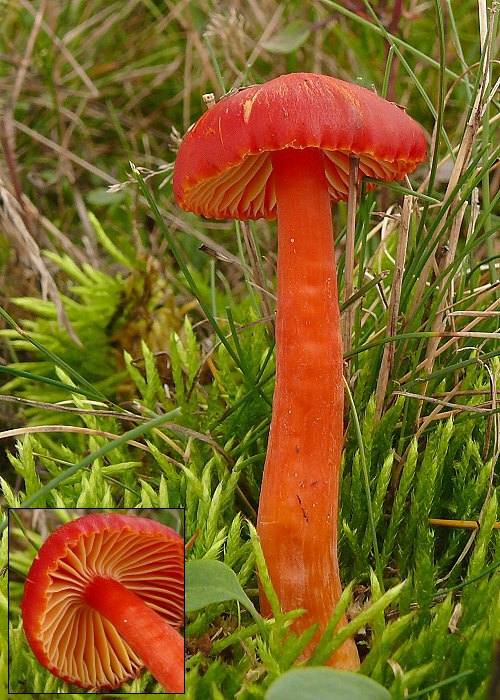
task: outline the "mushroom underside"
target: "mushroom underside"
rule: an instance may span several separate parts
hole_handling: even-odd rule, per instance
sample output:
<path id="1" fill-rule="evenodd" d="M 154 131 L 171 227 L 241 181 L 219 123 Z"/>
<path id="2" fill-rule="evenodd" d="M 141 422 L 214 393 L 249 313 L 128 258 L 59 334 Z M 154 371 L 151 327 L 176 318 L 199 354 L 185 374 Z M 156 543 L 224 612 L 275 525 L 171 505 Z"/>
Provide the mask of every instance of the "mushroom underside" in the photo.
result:
<path id="1" fill-rule="evenodd" d="M 256 219 L 260 218 L 273 219 L 277 217 L 275 185 L 271 161 L 271 152 L 267 151 L 248 155 L 239 163 L 210 179 L 202 180 L 191 187 L 185 189 L 183 206 L 197 214 L 211 218 Z M 377 159 L 374 155 L 341 150 L 323 150 L 326 176 L 329 194 L 332 201 L 338 201 L 347 199 L 349 187 L 349 159 L 351 155 L 359 157 L 359 174 L 358 185 L 365 176 L 390 182 L 401 178 L 405 172 L 410 171 L 416 166 Z M 371 189 L 375 186 L 370 182 L 367 187 Z"/>
<path id="2" fill-rule="evenodd" d="M 56 561 L 48 573 L 48 583 L 45 593 L 46 606 L 39 626 L 39 642 L 52 672 L 79 686 L 97 689 L 102 687 L 113 688 L 137 676 L 143 665 L 141 660 L 117 632 L 112 624 L 99 613 L 87 606 L 84 600 L 85 589 L 95 576 L 106 577 L 117 581 L 140 596 L 142 600 L 173 626 L 178 626 L 183 616 L 183 586 L 174 573 L 178 567 L 178 558 L 169 544 L 153 534 L 144 538 L 144 533 L 103 531 L 84 536 L 66 548 L 65 554 Z"/>

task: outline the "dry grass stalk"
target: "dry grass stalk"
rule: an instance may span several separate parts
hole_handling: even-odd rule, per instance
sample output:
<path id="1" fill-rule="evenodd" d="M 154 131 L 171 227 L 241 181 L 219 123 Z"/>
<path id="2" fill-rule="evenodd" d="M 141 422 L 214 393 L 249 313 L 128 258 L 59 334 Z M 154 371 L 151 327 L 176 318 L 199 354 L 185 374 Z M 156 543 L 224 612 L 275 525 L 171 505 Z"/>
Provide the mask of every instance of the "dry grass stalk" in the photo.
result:
<path id="1" fill-rule="evenodd" d="M 224 55 L 224 61 L 233 74 L 237 75 L 239 71 L 238 65 L 245 65 L 246 61 L 246 52 L 248 48 L 248 37 L 245 27 L 245 17 L 237 11 L 235 7 L 230 7 L 224 14 L 220 12 L 215 12 L 211 15 L 208 23 L 205 29 L 205 34 L 210 40 L 215 39 L 220 42 L 220 46 Z"/>
<path id="2" fill-rule="evenodd" d="M 5 186 L 0 174 L 0 200 L 4 206 L 0 206 L 0 227 L 11 241 L 22 260 L 28 260 L 40 277 L 42 296 L 51 298 L 56 308 L 58 323 L 66 329 L 69 335 L 76 344 L 82 345 L 68 318 L 56 285 L 43 259 L 39 248 L 23 221 L 20 204 Z"/>
<path id="3" fill-rule="evenodd" d="M 2 118 L 0 123 L 1 133 L 1 143 L 4 152 L 6 164 L 12 185 L 12 189 L 20 206 L 20 214 L 27 228 L 31 229 L 31 223 L 24 206 L 22 198 L 23 194 L 23 189 L 19 177 L 17 164 L 16 147 L 16 136 L 13 117 L 13 110 L 8 106 L 3 112 Z M 8 179 L 4 177 L 4 183 Z"/>
<path id="4" fill-rule="evenodd" d="M 272 16 L 270 20 L 263 23 L 263 31 L 255 45 L 249 57 L 245 62 L 245 70 L 240 71 L 232 84 L 232 88 L 240 87 L 244 81 L 246 76 L 246 68 L 253 65 L 263 52 L 262 46 L 274 33 L 278 25 L 285 8 L 284 4 L 279 4 Z"/>
<path id="5" fill-rule="evenodd" d="M 449 316 L 471 317 L 484 318 L 491 318 L 499 316 L 500 318 L 500 312 L 476 311 L 454 311 L 449 313 Z"/>
<path id="6" fill-rule="evenodd" d="M 51 140 L 19 121 L 13 119 L 13 124 L 17 130 L 21 131 L 33 139 L 41 143 L 68 160 L 74 163 L 103 180 L 107 184 L 113 185 L 117 184 L 117 180 L 104 171 L 89 162 L 78 156 L 68 149 Z"/>
<path id="7" fill-rule="evenodd" d="M 467 207 L 467 202 L 464 202 L 456 216 L 450 228 L 449 239 L 440 266 L 443 271 L 447 269 L 452 263 L 455 257 L 463 218 Z M 438 333 L 443 332 L 446 324 L 445 310 L 452 301 L 453 292 L 452 283 L 449 286 L 445 277 L 439 286 L 438 291 L 444 291 L 432 324 L 431 331 Z M 439 336 L 429 339 L 426 350 L 424 369 L 431 374 L 435 358 L 435 353 L 439 344 Z"/>
<path id="8" fill-rule="evenodd" d="M 199 33 L 195 26 L 191 16 L 191 12 L 185 9 L 190 5 L 187 1 L 179 3 L 166 0 L 166 3 L 172 15 L 176 19 L 191 41 L 198 58 L 197 65 L 200 61 L 204 73 L 207 77 L 217 97 L 221 97 L 222 91 L 216 73 L 212 65 L 209 52 L 203 43 Z"/>
<path id="9" fill-rule="evenodd" d="M 80 426 L 64 425 L 48 425 L 44 426 L 27 426 L 20 428 L 13 429 L 0 432 L 0 440 L 4 439 L 28 434 L 68 433 L 76 433 L 96 436 L 108 438 L 112 440 L 120 438 L 120 436 L 112 433 Z M 130 440 L 126 443 L 150 453 L 150 448 L 134 440 Z"/>
<path id="10" fill-rule="evenodd" d="M 500 308 L 500 299 L 496 299 L 486 310 L 474 316 L 473 305 L 470 306 L 467 315 L 473 315 L 473 320 L 464 327 L 461 332 L 462 337 L 466 337 L 472 333 L 472 329 L 481 322 L 485 315 L 485 314 L 490 315 L 496 314 L 496 309 Z M 436 358 L 450 348 L 455 342 L 456 333 L 451 338 L 437 349 L 433 357 Z M 426 363 L 426 358 L 414 368 L 416 369 L 405 374 L 400 380 L 401 384 L 407 381 L 412 377 L 414 373 L 418 372 L 423 369 Z M 487 293 L 491 293 L 500 285 L 488 286 Z M 480 303 L 483 295 L 478 295 L 477 303 Z M 442 338 L 446 336 L 446 334 L 442 334 Z M 480 334 L 481 338 L 486 334 Z"/>
<path id="11" fill-rule="evenodd" d="M 46 0 L 42 0 L 42 1 L 34 19 L 33 25 L 29 36 L 24 55 L 18 69 L 15 82 L 11 96 L 11 101 L 12 111 L 13 111 L 19 97 L 31 59 L 36 39 L 40 30 L 43 16 L 45 12 L 46 4 Z"/>
<path id="12" fill-rule="evenodd" d="M 183 124 L 182 124 L 184 132 L 187 131 L 191 123 L 191 98 L 193 91 L 192 80 L 194 47 L 191 35 L 188 34 L 186 41 L 186 45 L 184 55 L 184 68 L 183 72 L 185 87 L 182 97 L 183 111 Z"/>
<path id="13" fill-rule="evenodd" d="M 64 41 L 60 39 L 56 35 L 44 20 L 37 17 L 37 12 L 31 3 L 27 0 L 20 0 L 23 7 L 31 14 L 35 21 L 35 23 L 39 22 L 41 27 L 46 34 L 72 67 L 83 83 L 87 88 L 89 93 L 89 97 L 94 98 L 99 96 L 99 91 L 84 69 L 75 58 L 71 51 L 67 47 Z"/>
<path id="14" fill-rule="evenodd" d="M 400 232 L 398 238 L 395 264 L 388 309 L 388 317 L 386 329 L 386 337 L 391 337 L 397 334 L 397 326 L 404 268 L 405 264 L 410 221 L 414 197 L 405 196 L 400 219 Z M 379 420 L 382 414 L 387 387 L 393 369 L 395 352 L 395 342 L 385 343 L 377 384 L 376 395 L 376 420 Z"/>
<path id="15" fill-rule="evenodd" d="M 438 405 L 456 409 L 456 412 L 472 412 L 486 414 L 492 414 L 492 401 L 488 402 L 491 406 L 487 408 L 483 406 L 475 405 L 464 405 L 446 401 L 434 397 L 426 396 L 423 397 L 422 395 L 404 391 L 395 391 L 394 396 L 403 396 L 420 400 Z M 457 392 L 462 394 L 465 392 Z"/>
<path id="16" fill-rule="evenodd" d="M 453 332 L 451 331 L 449 332 L 442 332 L 437 335 L 440 337 L 463 338 L 481 338 L 487 340 L 493 340 L 500 339 L 500 332 L 475 332 L 457 331 Z M 457 347 L 457 352 L 459 349 Z"/>
<path id="17" fill-rule="evenodd" d="M 474 145 L 480 133 L 482 119 L 485 107 L 488 101 L 487 90 L 489 83 L 489 69 L 493 37 L 491 32 L 487 42 L 484 32 L 481 50 L 483 61 L 480 88 L 477 93 L 469 118 L 466 125 L 463 138 L 460 143 L 443 199 L 446 204 L 447 212 L 434 232 L 431 245 L 434 249 L 441 238 L 448 224 L 451 212 L 455 211 L 461 199 L 461 193 L 459 189 L 452 200 L 448 202 L 453 192 L 462 178 L 469 164 Z M 426 262 L 420 278 L 410 311 L 410 316 L 414 313 L 421 302 L 429 274 L 432 268 L 437 270 L 439 266 L 436 260 L 436 251 L 434 250 Z M 436 345 L 432 342 L 428 349 L 424 366 L 427 371 L 431 373 L 436 354 Z M 452 245 L 447 244 L 449 249 L 454 244 L 451 240 L 452 235 L 458 235 L 457 224 L 453 221 L 449 235 Z M 462 219 L 466 202 L 464 202 L 457 218 Z M 437 138 L 437 132 L 433 133 L 433 143 Z M 446 256 L 451 264 L 453 258 Z"/>
<path id="18" fill-rule="evenodd" d="M 415 431 L 414 437 L 417 441 L 424 431 L 434 420 L 443 418 L 442 411 L 450 403 L 450 399 L 454 397 L 459 390 L 461 384 L 457 384 L 446 394 L 444 398 L 429 415 L 420 418 L 420 412 L 418 419 L 419 423 L 418 427 Z M 391 488 L 395 489 L 398 483 L 405 463 L 411 448 L 411 442 L 401 457 L 394 470 L 391 479 Z M 416 397 L 421 403 L 429 397 L 417 393 Z M 456 409 L 446 415 L 456 415 L 457 409 Z M 414 423 L 417 424 L 417 418 Z"/>
<path id="19" fill-rule="evenodd" d="M 80 248 L 73 244 L 69 238 L 46 217 L 42 214 L 24 192 L 22 195 L 22 206 L 32 221 L 39 223 L 60 245 L 62 249 L 75 261 L 82 265 L 88 262 L 87 258 Z"/>
<path id="20" fill-rule="evenodd" d="M 117 439 L 121 436 L 107 431 L 99 430 L 82 426 L 64 425 L 46 425 L 44 426 L 28 426 L 8 430 L 0 432 L 0 440 L 28 434 L 69 433 L 73 433 L 90 435 L 102 437 L 113 440 Z M 192 440 L 197 439 L 210 445 L 216 449 L 225 459 L 230 467 L 234 466 L 234 461 L 230 455 L 214 440 L 209 436 L 188 428 L 174 424 L 169 423 L 165 423 L 165 428 L 172 429 L 181 434 L 186 435 Z M 153 428 L 153 432 L 163 439 L 168 444 L 174 448 L 177 453 L 184 457 L 186 453 L 178 447 L 174 441 L 158 428 Z M 128 440 L 127 444 L 138 448 L 144 451 L 151 452 L 150 448 L 146 445 L 134 440 Z M 170 462 L 181 469 L 183 465 L 172 458 L 164 455 Z"/>
<path id="21" fill-rule="evenodd" d="M 11 402 L 17 404 L 39 408 L 52 411 L 73 413 L 79 415 L 88 415 L 106 417 L 129 422 L 140 423 L 144 423 L 151 419 L 147 417 L 138 415 L 130 412 L 119 413 L 115 411 L 96 409 L 85 409 L 80 406 L 76 407 L 67 405 L 61 402 L 55 403 L 36 401 L 16 396 L 0 395 L 0 402 Z M 80 399 L 81 403 L 85 405 L 94 405 L 105 406 L 106 404 L 85 399 Z"/>
<path id="22" fill-rule="evenodd" d="M 433 526 L 448 527 L 476 530 L 480 529 L 480 524 L 478 521 L 462 520 L 454 520 L 434 518 L 429 518 L 429 524 Z M 494 529 L 500 529 L 500 522 L 495 522 L 493 526 Z"/>

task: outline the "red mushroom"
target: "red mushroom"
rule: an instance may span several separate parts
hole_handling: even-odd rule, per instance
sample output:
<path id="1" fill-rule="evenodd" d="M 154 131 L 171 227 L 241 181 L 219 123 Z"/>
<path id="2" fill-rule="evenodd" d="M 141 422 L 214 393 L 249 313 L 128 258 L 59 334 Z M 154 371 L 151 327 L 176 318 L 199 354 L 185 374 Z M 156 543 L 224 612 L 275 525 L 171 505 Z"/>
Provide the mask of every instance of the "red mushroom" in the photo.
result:
<path id="1" fill-rule="evenodd" d="M 177 629 L 184 621 L 184 553 L 183 538 L 172 529 L 149 519 L 112 513 L 96 513 L 81 517 L 58 528 L 42 545 L 28 573 L 21 606 L 25 633 L 31 648 L 39 662 L 57 676 L 75 685 L 94 690 L 116 688 L 139 674 L 144 665 L 167 692 L 184 692 L 184 640 Z"/>
<path id="2" fill-rule="evenodd" d="M 305 653 L 308 657 L 342 593 L 337 558 L 338 495 L 343 435 L 343 359 L 330 202 L 348 198 L 350 154 L 359 158 L 359 182 L 364 175 L 387 181 L 401 179 L 426 157 L 426 140 L 422 128 L 401 109 L 360 86 L 325 76 L 305 73 L 284 75 L 261 85 L 255 85 L 223 98 L 204 114 L 184 138 L 174 168 L 174 194 L 181 207 L 206 217 L 244 219 L 278 219 L 278 291 L 276 333 L 276 380 L 270 433 L 259 506 L 258 530 L 270 575 L 284 611 L 305 607 L 306 613 L 293 624 L 297 634 L 316 622 L 320 628 Z M 354 642 L 349 639 L 328 662 L 340 668 L 353 669 L 360 665 Z M 270 614 L 268 602 L 261 596 L 262 613 Z"/>

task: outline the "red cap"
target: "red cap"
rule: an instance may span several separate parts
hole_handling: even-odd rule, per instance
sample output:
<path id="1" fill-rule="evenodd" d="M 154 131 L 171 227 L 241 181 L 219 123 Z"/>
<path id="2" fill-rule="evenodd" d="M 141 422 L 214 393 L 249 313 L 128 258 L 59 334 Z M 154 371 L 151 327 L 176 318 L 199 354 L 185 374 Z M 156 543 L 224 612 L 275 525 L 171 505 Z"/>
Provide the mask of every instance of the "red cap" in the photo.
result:
<path id="1" fill-rule="evenodd" d="M 401 179 L 426 158 L 426 140 L 423 128 L 400 108 L 362 87 L 328 76 L 304 73 L 284 75 L 261 85 L 255 85 L 224 97 L 204 114 L 186 135 L 180 147 L 175 166 L 173 182 L 175 198 L 180 206 L 197 214 L 216 219 L 275 219 L 277 214 L 272 167 L 269 152 L 288 148 L 301 149 L 315 147 L 323 150 L 329 193 L 333 201 L 347 199 L 349 178 L 349 154 L 360 157 L 359 177 L 368 176 L 388 182 Z"/>

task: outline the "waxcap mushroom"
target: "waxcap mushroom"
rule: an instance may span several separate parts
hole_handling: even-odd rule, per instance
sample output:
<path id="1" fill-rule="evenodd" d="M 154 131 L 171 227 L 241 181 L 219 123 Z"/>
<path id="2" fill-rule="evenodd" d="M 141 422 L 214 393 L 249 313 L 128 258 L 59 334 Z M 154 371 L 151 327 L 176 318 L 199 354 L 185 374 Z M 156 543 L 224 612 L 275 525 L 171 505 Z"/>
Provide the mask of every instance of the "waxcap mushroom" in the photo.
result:
<path id="1" fill-rule="evenodd" d="M 180 146 L 174 169 L 173 188 L 179 206 L 208 218 L 278 219 L 276 346 L 276 376 L 270 429 L 259 501 L 257 529 L 269 576 L 284 613 L 300 608 L 306 612 L 292 623 L 291 630 L 299 636 L 317 626 L 299 657 L 302 662 L 309 658 L 331 618 L 342 592 L 337 550 L 339 486 L 342 462 L 344 401 L 343 360 L 331 202 L 347 198 L 351 180 L 357 189 L 363 176 L 389 181 L 400 179 L 426 158 L 426 138 L 423 129 L 399 107 L 361 87 L 326 76 L 302 73 L 291 74 L 229 94 L 208 110 L 187 134 Z M 328 658 L 327 664 L 350 671 L 359 668 L 360 660 L 353 638 L 349 638 Z M 271 616 L 272 608 L 259 581 L 261 614 Z M 345 614 L 338 622 L 339 628 L 347 623 Z"/>
<path id="2" fill-rule="evenodd" d="M 366 176 L 389 182 L 402 178 L 424 160 L 426 153 L 426 142 L 424 130 L 397 105 L 389 102 L 367 89 L 329 76 L 306 73 L 285 74 L 260 85 L 254 85 L 224 97 L 204 114 L 186 135 L 180 147 L 174 171 L 173 183 L 176 200 L 182 208 L 210 218 L 256 219 L 263 218 L 270 220 L 277 217 L 276 194 L 270 152 L 286 149 L 320 148 L 324 153 L 325 172 L 332 201 L 347 200 L 349 181 L 349 154 L 359 157 L 359 180 Z M 376 185 L 367 182 L 367 188 L 372 189 Z"/>
<path id="3" fill-rule="evenodd" d="M 113 513 L 94 513 L 80 517 L 61 526 L 45 540 L 32 564 L 25 585 L 21 608 L 25 633 L 31 648 L 40 663 L 54 674 L 70 683 L 95 690 L 103 688 L 115 688 L 136 677 L 144 666 L 143 660 L 132 649 L 109 620 L 87 604 L 86 593 L 94 581 L 110 582 L 140 601 L 148 613 L 176 628 L 184 622 L 184 545 L 182 537 L 172 529 L 151 519 Z M 120 602 L 117 591 L 109 604 L 110 614 L 118 614 L 124 607 Z M 140 615 L 136 615 L 132 625 L 140 627 Z"/>

